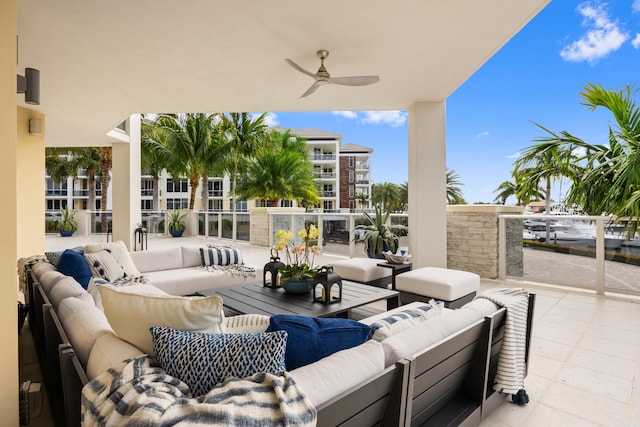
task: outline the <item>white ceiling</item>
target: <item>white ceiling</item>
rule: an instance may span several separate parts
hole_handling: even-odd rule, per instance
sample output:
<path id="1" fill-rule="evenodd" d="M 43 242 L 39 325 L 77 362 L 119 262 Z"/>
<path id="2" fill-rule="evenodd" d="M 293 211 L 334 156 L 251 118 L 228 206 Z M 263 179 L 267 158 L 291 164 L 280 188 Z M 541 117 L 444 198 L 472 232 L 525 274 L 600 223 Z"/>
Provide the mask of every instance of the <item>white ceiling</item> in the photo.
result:
<path id="1" fill-rule="evenodd" d="M 28 106 L 46 114 L 47 146 L 92 145 L 110 143 L 106 133 L 130 114 L 141 112 L 384 110 L 409 108 L 414 102 L 444 100 L 452 93 L 546 5 L 551 0 L 405 0 L 400 2 L 327 0 L 320 2 L 293 0 L 184 0 L 18 0 L 19 61 L 18 73 L 23 75 L 25 66 L 41 70 L 41 106 Z M 324 86 L 308 98 L 298 98 L 313 82 L 311 78 L 294 70 L 283 60 L 287 57 L 314 73 L 320 64 L 314 53 L 319 49 L 327 49 L 331 53 L 325 64 L 332 76 L 380 75 L 380 83 L 366 87 Z M 18 105 L 24 105 L 24 95 L 17 95 Z"/>

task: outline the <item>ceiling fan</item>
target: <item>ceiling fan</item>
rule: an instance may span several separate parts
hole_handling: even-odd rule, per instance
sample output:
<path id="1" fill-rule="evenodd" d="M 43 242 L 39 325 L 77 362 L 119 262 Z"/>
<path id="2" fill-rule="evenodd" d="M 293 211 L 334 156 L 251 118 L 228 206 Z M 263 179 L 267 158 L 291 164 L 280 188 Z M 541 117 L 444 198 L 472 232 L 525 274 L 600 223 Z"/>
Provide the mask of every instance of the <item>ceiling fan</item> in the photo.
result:
<path id="1" fill-rule="evenodd" d="M 290 59 L 285 59 L 286 62 L 298 71 L 311 77 L 316 81 L 313 84 L 301 97 L 305 97 L 316 91 L 319 86 L 330 84 L 335 84 L 351 86 L 363 86 L 376 83 L 380 80 L 378 76 L 358 76 L 336 77 L 331 77 L 324 65 L 324 60 L 328 57 L 329 53 L 327 50 L 317 50 L 316 55 L 320 58 L 321 62 L 318 71 L 314 74 L 302 68 Z"/>

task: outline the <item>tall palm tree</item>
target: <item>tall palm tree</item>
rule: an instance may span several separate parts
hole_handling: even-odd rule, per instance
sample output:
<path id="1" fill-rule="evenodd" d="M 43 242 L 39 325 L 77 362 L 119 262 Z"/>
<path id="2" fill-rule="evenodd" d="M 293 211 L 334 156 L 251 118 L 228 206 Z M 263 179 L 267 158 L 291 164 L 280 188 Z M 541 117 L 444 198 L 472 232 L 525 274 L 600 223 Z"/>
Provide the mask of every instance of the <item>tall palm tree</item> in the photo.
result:
<path id="1" fill-rule="evenodd" d="M 278 206 L 281 199 L 295 199 L 301 204 L 311 204 L 320 202 L 314 174 L 313 166 L 307 154 L 306 141 L 291 135 L 290 131 L 280 132 L 274 131 L 269 135 L 274 146 L 263 149 L 257 154 L 254 160 L 249 161 L 245 172 L 240 174 L 237 184 L 237 194 L 240 199 L 254 198 L 267 199 L 273 207 Z"/>
<path id="2" fill-rule="evenodd" d="M 155 140 L 160 144 L 166 144 L 167 132 L 163 132 L 161 128 L 155 125 L 154 121 L 143 116 L 141 124 L 141 167 L 145 174 L 151 174 L 153 182 L 153 210 L 160 210 L 160 204 L 159 177 L 167 165 L 167 160 L 163 158 L 160 150 L 154 149 Z"/>
<path id="3" fill-rule="evenodd" d="M 371 198 L 373 203 L 381 205 L 382 211 L 389 211 L 392 206 L 396 205 L 399 199 L 399 187 L 397 184 L 389 182 L 386 182 L 378 184 L 372 184 L 372 196 Z"/>
<path id="4" fill-rule="evenodd" d="M 231 195 L 233 202 L 231 211 L 235 212 L 236 198 L 236 186 L 239 166 L 243 160 L 251 159 L 255 158 L 256 154 L 266 146 L 271 145 L 271 140 L 267 136 L 268 127 L 266 123 L 266 112 L 256 118 L 245 112 L 233 112 L 222 115 L 222 125 L 228 139 L 226 148 L 230 161 L 230 170 L 232 182 Z"/>
<path id="5" fill-rule="evenodd" d="M 188 113 L 186 114 L 166 114 L 158 116 L 155 121 L 157 125 L 166 136 L 161 140 L 149 139 L 148 141 L 161 158 L 166 160 L 166 167 L 174 179 L 180 176 L 186 176 L 191 187 L 189 203 L 189 209 L 194 209 L 196 191 L 204 172 L 208 166 L 207 163 L 212 157 L 212 133 L 218 117 L 218 113 Z"/>
<path id="6" fill-rule="evenodd" d="M 107 210 L 108 202 L 109 172 L 112 167 L 112 147 L 97 147 L 96 150 L 98 157 L 101 185 L 101 222 L 103 231 L 107 231 L 108 227 L 108 215 Z"/>
<path id="7" fill-rule="evenodd" d="M 466 204 L 460 185 L 464 185 L 460 180 L 459 175 L 452 169 L 448 169 L 446 175 L 446 182 L 447 204 Z"/>
<path id="8" fill-rule="evenodd" d="M 550 146 L 550 145 L 539 144 L 527 148 L 519 159 L 516 160 L 514 173 L 517 178 L 517 183 L 519 186 L 517 195 L 522 199 L 530 198 L 533 190 L 537 189 L 543 180 L 545 183 L 545 210 L 547 214 L 550 212 L 552 183 L 554 179 L 573 176 L 573 167 L 576 157 L 573 153 L 573 147 Z"/>
<path id="9" fill-rule="evenodd" d="M 545 198 L 544 191 L 541 187 L 531 188 L 526 187 L 527 182 L 517 176 L 515 169 L 512 174 L 514 178 L 511 180 L 504 181 L 492 192 L 497 193 L 494 203 L 502 204 L 506 204 L 507 199 L 512 196 L 516 198 L 516 205 L 521 206 L 524 204 L 528 203 L 532 200 L 541 200 Z"/>
<path id="10" fill-rule="evenodd" d="M 368 206 L 370 198 L 367 194 L 363 192 L 359 192 L 356 196 L 356 199 L 360 208 L 360 209 L 364 209 Z"/>
<path id="11" fill-rule="evenodd" d="M 625 217 L 637 218 L 640 214 L 640 138 L 640 109 L 634 98 L 638 93 L 634 86 L 628 85 L 617 91 L 604 89 L 602 85 L 588 84 L 580 94 L 584 101 L 583 104 L 592 111 L 600 107 L 612 112 L 617 127 L 608 126 L 608 144 L 590 144 L 566 131 L 556 133 L 538 125 L 548 136 L 537 139 L 537 150 L 543 152 L 547 150 L 575 150 L 578 146 L 585 153 L 577 158 L 574 167 L 568 176 L 574 180 L 567 196 L 567 202 L 579 205 L 587 214 L 598 215 L 605 213 Z M 632 221 L 632 232 L 637 226 L 637 221 Z"/>

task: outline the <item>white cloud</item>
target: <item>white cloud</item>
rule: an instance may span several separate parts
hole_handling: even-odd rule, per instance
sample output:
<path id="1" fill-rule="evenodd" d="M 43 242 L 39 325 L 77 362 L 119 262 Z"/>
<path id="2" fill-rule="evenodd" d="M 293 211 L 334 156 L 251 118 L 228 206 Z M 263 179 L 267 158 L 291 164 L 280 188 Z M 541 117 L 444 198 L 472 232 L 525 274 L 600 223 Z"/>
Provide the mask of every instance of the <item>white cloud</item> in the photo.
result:
<path id="1" fill-rule="evenodd" d="M 482 138 L 487 137 L 491 134 L 490 133 L 489 131 L 484 131 L 480 133 L 477 136 L 477 138 Z"/>
<path id="2" fill-rule="evenodd" d="M 270 112 L 266 115 L 265 119 L 265 123 L 270 127 L 277 126 L 279 123 L 277 114 Z"/>
<path id="3" fill-rule="evenodd" d="M 363 113 L 364 117 L 360 119 L 361 122 L 367 124 L 387 124 L 393 127 L 401 126 L 405 124 L 407 120 L 407 111 L 393 110 L 391 111 L 364 111 Z"/>
<path id="4" fill-rule="evenodd" d="M 584 18 L 583 25 L 589 29 L 581 38 L 564 47 L 560 52 L 560 56 L 566 61 L 575 62 L 587 61 L 592 64 L 599 59 L 620 48 L 624 42 L 628 39 L 629 35 L 620 29 L 617 22 L 611 21 L 605 8 L 605 3 L 588 3 L 579 4 L 577 10 Z M 634 0 L 634 8 L 639 1 Z"/>
<path id="5" fill-rule="evenodd" d="M 572 150 L 572 154 L 577 157 L 579 158 L 583 158 L 586 154 L 586 148 L 582 147 L 577 147 Z"/>
<path id="6" fill-rule="evenodd" d="M 515 153 L 511 155 L 508 155 L 507 158 L 512 159 L 516 159 L 520 157 L 521 155 L 520 151 Z"/>
<path id="7" fill-rule="evenodd" d="M 358 116 L 357 112 L 351 111 L 333 111 L 332 114 L 342 116 L 349 119 L 356 119 L 359 117 Z"/>
<path id="8" fill-rule="evenodd" d="M 632 42 L 633 47 L 636 49 L 640 49 L 640 33 L 637 33 L 635 37 Z"/>
<path id="9" fill-rule="evenodd" d="M 634 0 L 632 4 L 632 10 L 635 12 L 640 12 L 640 0 Z"/>

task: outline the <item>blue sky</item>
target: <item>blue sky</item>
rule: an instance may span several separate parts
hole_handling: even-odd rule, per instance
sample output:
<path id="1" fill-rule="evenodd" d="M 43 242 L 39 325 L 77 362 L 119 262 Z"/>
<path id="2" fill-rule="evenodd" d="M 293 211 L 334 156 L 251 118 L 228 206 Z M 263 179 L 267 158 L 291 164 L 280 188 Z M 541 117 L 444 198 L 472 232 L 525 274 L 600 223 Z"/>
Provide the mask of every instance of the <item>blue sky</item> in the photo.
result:
<path id="1" fill-rule="evenodd" d="M 587 83 L 601 83 L 606 89 L 618 89 L 626 85 L 640 83 L 640 0 L 582 1 L 554 0 L 447 100 L 447 166 L 457 172 L 463 184 L 462 189 L 467 202 L 491 202 L 496 197 L 493 192 L 500 183 L 509 179 L 514 161 L 522 150 L 532 144 L 532 140 L 545 134 L 532 123 L 538 123 L 554 131 L 565 130 L 591 143 L 600 142 L 605 143 L 611 116 L 603 111 L 591 112 L 581 104 L 579 93 Z M 276 113 L 270 116 L 272 123 L 291 128 L 313 127 L 343 135 L 343 143 L 353 143 L 373 148 L 372 181 L 401 183 L 407 180 L 407 116 L 405 111 L 373 112 Z M 558 199 L 559 186 L 552 197 Z"/>

